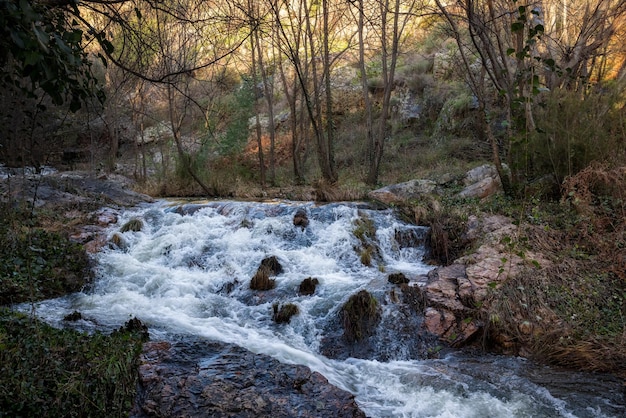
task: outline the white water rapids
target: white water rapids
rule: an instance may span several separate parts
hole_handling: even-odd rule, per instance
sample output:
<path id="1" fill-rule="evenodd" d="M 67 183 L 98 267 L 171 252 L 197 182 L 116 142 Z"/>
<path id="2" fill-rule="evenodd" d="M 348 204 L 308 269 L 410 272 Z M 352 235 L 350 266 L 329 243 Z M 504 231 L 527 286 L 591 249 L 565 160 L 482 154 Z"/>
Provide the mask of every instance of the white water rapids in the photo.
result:
<path id="1" fill-rule="evenodd" d="M 383 361 L 350 358 L 342 361 L 329 359 L 320 354 L 320 344 L 328 325 L 351 295 L 362 289 L 384 293 L 394 286 L 386 282 L 389 272 L 401 272 L 414 281 L 433 268 L 421 262 L 425 247 L 400 245 L 396 240 L 398 231 L 421 236 L 425 229 L 403 223 L 389 210 L 373 210 L 357 204 L 317 205 L 287 202 L 262 203 L 214 202 L 193 206 L 179 206 L 163 201 L 122 213 L 118 223 L 110 229 L 110 234 L 119 233 L 120 226 L 136 217 L 145 223 L 141 231 L 120 233 L 124 244 L 119 248 L 107 248 L 97 255 L 97 276 L 94 285 L 82 292 L 34 305 L 37 315 L 54 325 L 64 326 L 61 317 L 78 310 L 84 318 L 78 325 L 87 330 L 116 328 L 135 315 L 148 325 L 153 339 L 177 335 L 196 335 L 238 345 L 256 353 L 267 354 L 285 363 L 305 365 L 325 376 L 331 383 L 354 394 L 359 405 L 369 417 L 619 417 L 626 410 L 603 396 L 601 382 L 590 382 L 596 387 L 587 391 L 575 386 L 582 377 L 574 374 L 561 375 L 530 365 L 523 359 L 453 353 L 437 359 L 400 358 Z M 355 250 L 360 244 L 354 233 L 356 219 L 365 215 L 374 222 L 381 258 L 370 267 L 364 266 Z M 250 291 L 249 284 L 263 258 L 276 255 L 285 271 L 276 277 L 276 289 L 268 292 Z M 273 302 L 297 304 L 299 312 L 287 325 L 272 322 Z M 318 278 L 319 284 L 313 296 L 298 296 L 298 285 L 307 277 Z M 299 207 L 307 211 L 310 223 L 305 229 L 293 225 L 294 214 Z M 28 310 L 33 307 L 24 305 L 19 309 Z"/>

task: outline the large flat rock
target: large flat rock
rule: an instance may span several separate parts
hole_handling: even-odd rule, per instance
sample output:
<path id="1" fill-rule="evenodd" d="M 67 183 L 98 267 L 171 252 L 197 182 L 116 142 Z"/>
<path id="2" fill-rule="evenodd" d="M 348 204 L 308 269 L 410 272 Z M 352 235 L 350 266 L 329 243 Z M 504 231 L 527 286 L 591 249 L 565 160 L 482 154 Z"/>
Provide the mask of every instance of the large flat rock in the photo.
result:
<path id="1" fill-rule="evenodd" d="M 320 374 L 300 365 L 286 365 L 268 356 L 256 354 L 234 345 L 198 339 L 178 343 L 160 342 L 145 343 L 139 370 L 139 392 L 131 417 L 309 417 L 314 418 L 333 417 L 366 417 L 358 407 L 353 395 L 332 385 Z"/>

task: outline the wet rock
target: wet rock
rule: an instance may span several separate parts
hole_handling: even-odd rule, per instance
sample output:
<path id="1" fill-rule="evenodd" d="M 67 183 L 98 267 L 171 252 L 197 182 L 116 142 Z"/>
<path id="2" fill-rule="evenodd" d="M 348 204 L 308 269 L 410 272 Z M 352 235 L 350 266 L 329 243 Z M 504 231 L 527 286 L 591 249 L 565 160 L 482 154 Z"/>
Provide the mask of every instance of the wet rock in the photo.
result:
<path id="1" fill-rule="evenodd" d="M 120 231 L 122 233 L 130 231 L 133 232 L 138 232 L 142 230 L 143 226 L 143 222 L 142 220 L 137 218 L 133 218 L 125 223 L 121 228 Z"/>
<path id="2" fill-rule="evenodd" d="M 79 320 L 82 319 L 82 315 L 81 313 L 77 311 L 73 311 L 72 313 L 65 316 L 64 316 L 63 320 L 66 321 L 74 322 Z"/>
<path id="3" fill-rule="evenodd" d="M 343 307 L 340 314 L 342 318 L 344 331 L 343 338 L 349 342 L 358 342 L 368 337 L 373 334 L 376 326 L 379 322 L 381 317 L 380 310 L 376 298 L 364 289 L 356 294 L 351 296 Z"/>
<path id="4" fill-rule="evenodd" d="M 400 248 L 411 248 L 423 246 L 425 243 L 426 238 L 428 234 L 428 228 L 420 228 L 418 229 L 412 228 L 410 229 L 399 229 L 394 232 L 394 239 Z"/>
<path id="5" fill-rule="evenodd" d="M 265 266 L 261 266 L 253 277 L 250 283 L 250 289 L 255 290 L 259 290 L 264 291 L 273 289 L 275 286 L 275 280 L 270 278 L 270 269 Z"/>
<path id="6" fill-rule="evenodd" d="M 275 303 L 273 306 L 273 315 L 272 319 L 278 324 L 289 323 L 292 316 L 296 315 L 300 312 L 296 304 L 289 303 L 282 305 Z"/>
<path id="7" fill-rule="evenodd" d="M 388 282 L 394 284 L 398 285 L 402 284 L 409 283 L 409 280 L 403 273 L 400 272 L 396 273 L 389 274 L 388 278 Z"/>
<path id="8" fill-rule="evenodd" d="M 412 310 L 415 314 L 419 315 L 423 314 L 426 303 L 426 298 L 424 293 L 419 286 L 411 286 L 407 284 L 401 284 L 400 287 L 402 293 L 402 297 L 403 303 L 407 304 Z"/>
<path id="9" fill-rule="evenodd" d="M 254 290 L 269 290 L 275 288 L 275 280 L 270 278 L 270 276 L 274 276 L 283 272 L 283 267 L 275 256 L 271 256 L 263 259 L 256 273 L 253 277 L 250 284 L 250 288 Z"/>
<path id="10" fill-rule="evenodd" d="M 313 278 L 309 277 L 309 278 L 304 279 L 301 283 L 299 287 L 299 292 L 297 292 L 301 295 L 307 296 L 312 295 L 315 293 L 316 288 L 319 283 L 319 281 L 317 278 Z"/>
<path id="11" fill-rule="evenodd" d="M 361 327 L 367 327 L 367 336 L 362 336 L 360 340 L 346 338 L 343 322 L 345 311 L 341 311 L 336 322 L 332 322 L 326 330 L 320 346 L 320 352 L 327 357 L 340 360 L 344 360 L 348 358 L 360 358 L 381 361 L 403 360 L 431 358 L 439 353 L 442 347 L 439 337 L 425 329 L 423 311 L 424 301 L 421 290 L 417 286 L 413 287 L 403 284 L 400 289 L 393 287 L 386 294 L 376 297 L 366 292 L 352 296 L 362 305 L 371 303 L 371 298 L 376 298 L 377 302 L 376 313 L 368 318 L 367 314 L 363 316 L 366 323 Z M 368 308 L 373 311 L 372 306 Z"/>
<path id="12" fill-rule="evenodd" d="M 131 413 L 132 417 L 244 417 L 309 417 L 313 418 L 338 417 L 366 417 L 356 404 L 354 396 L 329 384 L 323 376 L 303 366 L 282 364 L 268 356 L 255 354 L 233 345 L 201 340 L 177 343 L 151 342 L 145 344 L 139 369 L 139 383 L 137 399 Z"/>
<path id="13" fill-rule="evenodd" d="M 300 208 L 296 212 L 294 216 L 293 221 L 294 226 L 299 226 L 303 229 L 307 227 L 309 223 L 308 215 L 307 214 L 305 210 Z"/>
<path id="14" fill-rule="evenodd" d="M 276 257 L 275 256 L 271 256 L 266 258 L 262 260 L 260 267 L 261 268 L 267 268 L 270 275 L 278 275 L 282 273 L 283 272 L 283 268 Z"/>
<path id="15" fill-rule="evenodd" d="M 114 233 L 108 241 L 110 249 L 116 249 L 125 250 L 128 248 L 128 244 L 121 234 L 117 233 Z"/>

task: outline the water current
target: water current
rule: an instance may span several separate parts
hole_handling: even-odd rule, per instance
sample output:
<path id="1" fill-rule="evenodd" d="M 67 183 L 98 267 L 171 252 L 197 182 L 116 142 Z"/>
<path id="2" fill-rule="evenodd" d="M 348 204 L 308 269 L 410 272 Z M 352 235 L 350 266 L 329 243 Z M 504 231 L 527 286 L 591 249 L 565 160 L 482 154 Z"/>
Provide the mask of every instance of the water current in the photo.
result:
<path id="1" fill-rule="evenodd" d="M 311 203 L 277 202 L 240 202 L 228 201 L 187 204 L 162 201 L 122 213 L 117 224 L 111 227 L 109 236 L 118 233 L 120 246 L 110 246 L 97 254 L 96 281 L 82 292 L 35 304 L 36 314 L 55 326 L 64 326 L 61 317 L 78 310 L 85 318 L 74 325 L 86 330 L 116 328 L 135 315 L 148 325 L 153 339 L 193 335 L 236 344 L 253 352 L 267 354 L 287 364 L 301 364 L 321 373 L 333 384 L 354 394 L 359 405 L 369 417 L 612 417 L 626 416 L 618 382 L 609 377 L 554 370 L 518 358 L 450 352 L 437 358 L 415 358 L 412 350 L 394 349 L 396 354 L 365 358 L 330 359 L 320 353 L 323 339 L 344 303 L 359 290 L 368 289 L 382 301 L 392 285 L 386 281 L 390 272 L 401 272 L 418 287 L 431 267 L 422 262 L 425 249 L 422 238 L 427 229 L 402 222 L 391 210 L 379 210 L 357 203 L 317 205 Z M 376 260 L 368 266 L 362 264 L 358 249 L 361 244 L 354 232 L 358 219 L 369 219 L 374 225 L 379 249 Z M 250 281 L 263 259 L 274 255 L 285 270 L 276 277 L 276 288 L 266 292 L 250 290 Z M 300 312 L 286 324 L 276 324 L 272 319 L 272 306 L 274 302 L 295 304 Z M 298 285 L 307 277 L 318 278 L 319 284 L 313 296 L 298 295 Z M 293 219 L 297 209 L 304 209 L 309 221 L 307 228 L 294 227 Z M 119 232 L 122 225 L 134 218 L 143 220 L 141 231 Z M 383 304 L 384 315 L 394 317 L 389 304 Z M 402 236 L 415 237 L 412 241 L 398 240 Z"/>

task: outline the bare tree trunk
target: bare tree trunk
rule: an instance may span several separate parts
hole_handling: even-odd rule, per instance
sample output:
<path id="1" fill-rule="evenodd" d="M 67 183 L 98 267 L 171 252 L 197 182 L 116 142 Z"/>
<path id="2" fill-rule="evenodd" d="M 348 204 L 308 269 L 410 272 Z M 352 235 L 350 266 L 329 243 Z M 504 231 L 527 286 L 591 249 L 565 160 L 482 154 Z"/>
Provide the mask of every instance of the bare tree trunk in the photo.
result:
<path id="1" fill-rule="evenodd" d="M 357 26 L 358 36 L 359 58 L 359 67 L 361 78 L 361 84 L 364 106 L 365 118 L 366 140 L 367 148 L 366 161 L 370 167 L 374 160 L 374 147 L 375 149 L 373 131 L 373 113 L 371 100 L 369 90 L 369 81 L 366 68 L 365 58 L 365 42 L 364 38 L 365 20 L 364 0 L 359 0 L 358 5 L 358 22 Z"/>
<path id="2" fill-rule="evenodd" d="M 269 77 L 268 77 L 263 58 L 263 51 L 259 36 L 259 31 L 255 29 L 254 33 L 257 55 L 257 67 L 258 71 L 261 75 L 261 81 L 263 85 L 264 96 L 268 107 L 268 131 L 270 139 L 269 160 L 269 178 L 270 184 L 275 185 L 275 145 L 276 131 L 274 117 L 273 83 L 270 83 Z M 254 55 L 254 49 L 251 54 Z M 255 72 L 255 81 L 256 79 L 256 70 Z"/>
<path id="3" fill-rule="evenodd" d="M 381 106 L 381 111 L 378 128 L 371 144 L 373 148 L 369 153 L 371 157 L 368 175 L 366 180 L 368 184 L 373 185 L 377 184 L 384 151 L 384 146 L 391 133 L 388 121 L 391 115 L 391 95 L 395 85 L 395 74 L 399 50 L 399 42 L 406 23 L 406 18 L 400 26 L 400 8 L 401 0 L 394 0 L 393 6 L 393 10 L 390 10 L 390 4 L 389 0 L 385 0 L 380 2 L 381 32 L 381 60 L 383 84 L 383 98 Z M 388 18 L 390 12 L 392 21 L 391 45 L 389 45 L 388 30 Z M 411 10 L 413 6 L 411 3 Z"/>
<path id="4" fill-rule="evenodd" d="M 260 176 L 260 182 L 262 187 L 265 187 L 266 181 L 266 172 L 262 140 L 262 133 L 259 116 L 257 86 L 258 82 L 257 73 L 257 64 L 255 56 L 255 50 L 257 50 L 256 43 L 257 36 L 250 36 L 251 50 L 252 76 L 254 98 L 255 120 L 255 132 L 257 141 Z M 256 32 L 256 28 L 253 30 Z"/>
<path id="5" fill-rule="evenodd" d="M 171 84 L 167 84 L 168 107 L 168 111 L 172 132 L 175 142 L 179 158 L 185 169 L 188 173 L 204 191 L 209 196 L 213 196 L 216 194 L 214 190 L 205 184 L 193 169 L 191 165 L 190 157 L 184 150 L 180 134 L 180 129 L 183 117 L 176 118 L 174 94 Z"/>

